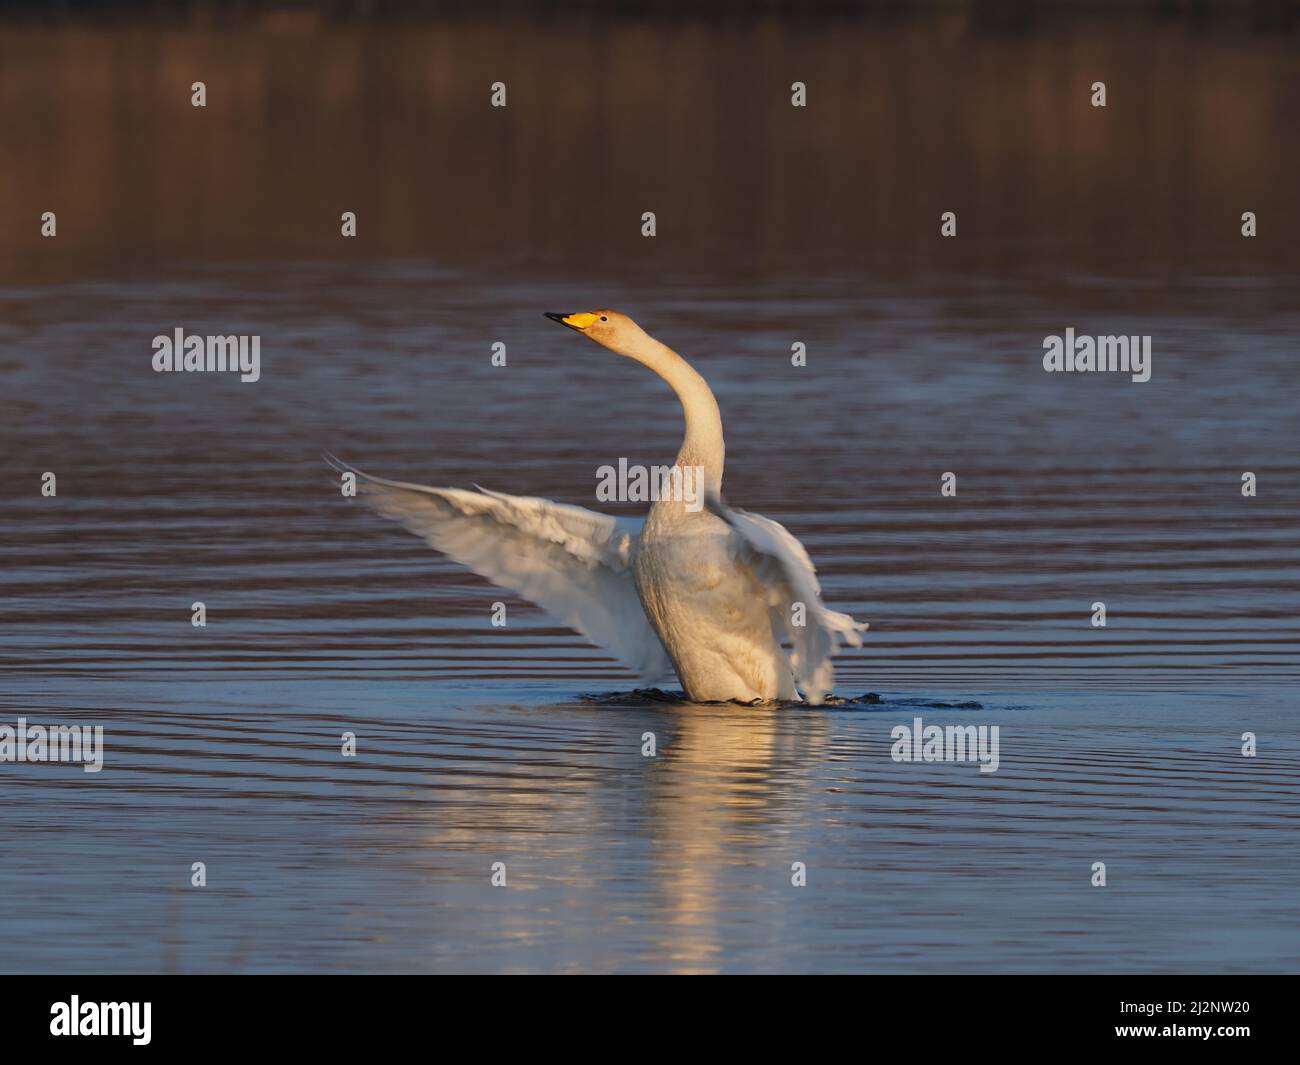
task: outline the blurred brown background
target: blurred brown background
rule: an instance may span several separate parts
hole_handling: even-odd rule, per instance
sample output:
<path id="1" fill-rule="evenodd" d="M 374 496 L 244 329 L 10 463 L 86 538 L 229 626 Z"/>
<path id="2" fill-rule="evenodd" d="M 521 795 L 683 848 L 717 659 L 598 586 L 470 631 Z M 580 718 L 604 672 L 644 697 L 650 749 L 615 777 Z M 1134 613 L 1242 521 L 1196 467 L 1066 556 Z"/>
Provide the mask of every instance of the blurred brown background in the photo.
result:
<path id="1" fill-rule="evenodd" d="M 667 3 L 612 16 L 591 5 L 209 4 L 5 6 L 0 28 L 0 121 L 5 149 L 0 178 L 0 277 L 10 281 L 71 276 L 154 274 L 188 261 L 406 256 L 517 269 L 786 272 L 791 269 L 1027 273 L 1294 273 L 1299 229 L 1295 175 L 1300 168 L 1300 44 L 1293 3 L 1099 5 L 965 2 L 929 5 L 729 5 L 704 17 Z M 1258 213 L 1260 237 L 1245 242 L 1238 231 L 1244 209 Z M 959 240 L 940 239 L 939 215 L 958 212 Z M 341 239 L 339 214 L 357 211 L 360 238 Z M 40 237 L 40 214 L 58 212 L 58 239 Z M 641 212 L 657 212 L 658 238 L 640 237 Z M 507 83 L 508 108 L 489 106 L 492 82 Z M 808 107 L 791 107 L 790 84 L 807 82 Z M 208 107 L 191 107 L 190 84 L 207 83 Z M 1090 84 L 1106 82 L 1108 107 L 1090 106 Z"/>

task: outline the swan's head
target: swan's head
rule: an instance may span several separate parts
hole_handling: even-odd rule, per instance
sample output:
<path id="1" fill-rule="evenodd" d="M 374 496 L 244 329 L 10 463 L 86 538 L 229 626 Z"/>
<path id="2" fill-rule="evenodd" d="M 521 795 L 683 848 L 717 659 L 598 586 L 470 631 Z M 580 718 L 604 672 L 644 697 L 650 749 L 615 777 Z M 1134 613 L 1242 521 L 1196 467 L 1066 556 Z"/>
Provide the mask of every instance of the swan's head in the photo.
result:
<path id="1" fill-rule="evenodd" d="M 611 309 L 604 309 L 588 312 L 579 312 L 568 314 L 547 311 L 546 317 L 569 327 L 619 354 L 632 355 L 648 338 L 642 329 L 629 317 Z"/>

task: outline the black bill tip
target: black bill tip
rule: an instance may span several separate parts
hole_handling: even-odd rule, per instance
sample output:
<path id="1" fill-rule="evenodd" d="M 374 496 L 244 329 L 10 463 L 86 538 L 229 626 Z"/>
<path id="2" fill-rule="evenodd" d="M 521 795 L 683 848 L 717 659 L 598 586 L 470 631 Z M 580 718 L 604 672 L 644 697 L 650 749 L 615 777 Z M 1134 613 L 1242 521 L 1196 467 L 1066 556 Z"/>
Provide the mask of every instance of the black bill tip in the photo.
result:
<path id="1" fill-rule="evenodd" d="M 572 312 L 568 313 L 554 312 L 544 312 L 545 317 L 565 325 L 564 320 L 566 317 L 570 317 Z"/>

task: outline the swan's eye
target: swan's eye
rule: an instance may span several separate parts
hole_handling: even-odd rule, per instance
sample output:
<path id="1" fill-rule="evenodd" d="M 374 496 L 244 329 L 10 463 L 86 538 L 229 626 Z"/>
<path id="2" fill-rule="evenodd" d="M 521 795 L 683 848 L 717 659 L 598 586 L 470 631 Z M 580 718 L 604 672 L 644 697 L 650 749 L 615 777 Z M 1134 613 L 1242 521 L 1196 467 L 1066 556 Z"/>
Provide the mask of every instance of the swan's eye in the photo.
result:
<path id="1" fill-rule="evenodd" d="M 601 316 L 599 321 L 605 322 L 608 320 L 606 316 Z"/>

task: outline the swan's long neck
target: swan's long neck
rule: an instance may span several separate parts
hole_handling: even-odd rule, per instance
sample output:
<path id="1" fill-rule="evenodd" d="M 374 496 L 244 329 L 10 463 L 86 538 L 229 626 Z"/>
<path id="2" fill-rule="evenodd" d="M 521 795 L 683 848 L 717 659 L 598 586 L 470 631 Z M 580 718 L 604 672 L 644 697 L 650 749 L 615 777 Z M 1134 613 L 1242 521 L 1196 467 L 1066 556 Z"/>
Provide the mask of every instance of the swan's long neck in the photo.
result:
<path id="1" fill-rule="evenodd" d="M 648 336 L 627 353 L 653 370 L 671 386 L 681 402 L 685 419 L 685 435 L 676 460 L 678 466 L 703 468 L 706 488 L 720 494 L 725 458 L 725 449 L 720 411 L 713 393 L 705 379 L 672 349 Z"/>

